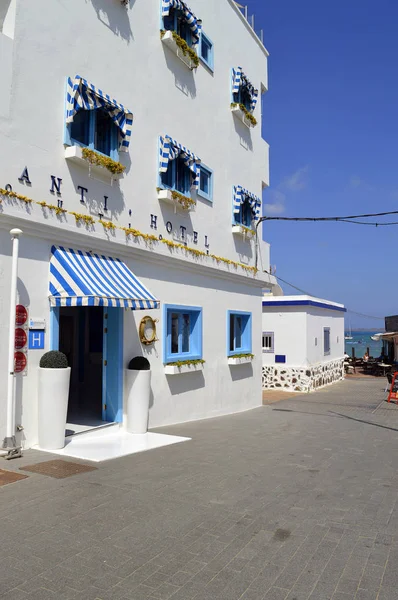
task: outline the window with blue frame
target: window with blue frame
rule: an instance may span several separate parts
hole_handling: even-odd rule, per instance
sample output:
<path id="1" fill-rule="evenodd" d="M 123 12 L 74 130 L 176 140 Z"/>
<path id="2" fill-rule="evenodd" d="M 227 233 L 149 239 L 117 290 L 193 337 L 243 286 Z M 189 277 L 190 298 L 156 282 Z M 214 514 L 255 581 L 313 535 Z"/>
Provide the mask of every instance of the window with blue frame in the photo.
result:
<path id="1" fill-rule="evenodd" d="M 235 223 L 250 228 L 252 227 L 252 221 L 253 217 L 252 208 L 247 198 L 240 206 L 239 213 L 234 213 Z"/>
<path id="2" fill-rule="evenodd" d="M 190 194 L 192 179 L 192 173 L 186 165 L 181 157 L 177 157 L 175 160 L 169 161 L 167 170 L 165 173 L 161 173 L 161 178 L 160 176 L 162 186 L 180 192 L 181 194 L 188 195 Z"/>
<path id="3" fill-rule="evenodd" d="M 101 108 L 93 110 L 81 110 L 77 112 L 72 123 L 69 126 L 70 143 L 87 147 L 110 157 L 114 160 L 118 160 L 118 129 L 107 112 Z"/>
<path id="4" fill-rule="evenodd" d="M 324 355 L 329 355 L 330 353 L 330 328 L 324 328 Z"/>
<path id="5" fill-rule="evenodd" d="M 186 18 L 184 14 L 179 10 L 175 8 L 169 8 L 169 15 L 163 17 L 163 24 L 165 30 L 174 31 L 184 40 L 186 41 L 189 46 L 192 46 L 192 38 L 191 31 Z"/>
<path id="6" fill-rule="evenodd" d="M 210 70 L 214 71 L 214 61 L 213 44 L 206 34 L 202 30 L 199 45 L 199 56 L 200 58 Z"/>
<path id="7" fill-rule="evenodd" d="M 163 333 L 164 344 L 163 351 L 164 363 L 175 362 L 181 360 L 196 360 L 202 358 L 202 307 L 197 307 L 174 305 L 163 305 L 163 321 L 165 330 Z"/>
<path id="8" fill-rule="evenodd" d="M 245 353 L 251 353 L 252 349 L 252 314 L 248 312 L 236 311 L 228 311 L 227 320 L 227 342 L 228 356 L 232 356 L 236 354 Z"/>
<path id="9" fill-rule="evenodd" d="M 200 177 L 199 182 L 198 195 L 206 199 L 206 200 L 213 201 L 213 172 L 207 167 L 202 164 L 200 166 Z"/>

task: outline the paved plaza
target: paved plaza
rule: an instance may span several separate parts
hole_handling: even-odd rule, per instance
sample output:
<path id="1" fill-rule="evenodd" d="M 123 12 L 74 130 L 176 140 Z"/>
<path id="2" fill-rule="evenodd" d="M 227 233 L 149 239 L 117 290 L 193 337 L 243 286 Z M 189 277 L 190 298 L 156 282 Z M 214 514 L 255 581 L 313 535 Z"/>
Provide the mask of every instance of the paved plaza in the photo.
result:
<path id="1" fill-rule="evenodd" d="M 96 469 L 60 479 L 22 469 L 26 466 L 60 457 L 28 450 L 22 459 L 0 463 L 0 468 L 24 474 L 28 477 L 0 487 L 0 599 L 5 600 L 266 600 L 398 600 L 398 407 L 385 403 L 384 379 L 354 378 L 312 394 L 285 399 L 245 413 L 166 428 L 157 431 L 193 438 L 191 441 L 95 465 Z"/>

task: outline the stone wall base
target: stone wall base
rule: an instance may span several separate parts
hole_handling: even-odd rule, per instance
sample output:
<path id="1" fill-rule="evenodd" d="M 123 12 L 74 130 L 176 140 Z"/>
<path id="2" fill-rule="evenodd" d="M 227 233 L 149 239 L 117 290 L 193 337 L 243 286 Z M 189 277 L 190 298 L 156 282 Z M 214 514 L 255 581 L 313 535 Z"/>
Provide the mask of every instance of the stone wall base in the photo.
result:
<path id="1" fill-rule="evenodd" d="M 344 379 L 344 358 L 342 358 L 319 364 L 306 367 L 289 367 L 285 365 L 267 365 L 262 367 L 262 389 L 276 389 L 282 391 L 307 392 L 311 392 L 325 386 Z"/>

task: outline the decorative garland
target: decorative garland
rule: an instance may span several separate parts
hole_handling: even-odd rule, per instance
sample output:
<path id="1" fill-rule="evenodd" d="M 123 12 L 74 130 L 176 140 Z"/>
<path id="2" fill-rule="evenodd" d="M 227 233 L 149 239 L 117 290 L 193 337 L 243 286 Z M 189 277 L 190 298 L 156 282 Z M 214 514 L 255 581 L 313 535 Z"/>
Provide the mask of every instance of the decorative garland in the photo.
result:
<path id="1" fill-rule="evenodd" d="M 231 103 L 231 109 L 238 107 L 238 106 L 252 125 L 255 126 L 257 125 L 257 121 L 253 114 L 249 112 L 245 106 L 241 103 Z"/>
<path id="2" fill-rule="evenodd" d="M 95 224 L 95 219 L 91 216 L 78 213 L 72 211 L 68 213 L 72 215 L 75 217 L 76 223 L 78 223 L 82 220 L 84 222 L 86 226 L 93 225 Z"/>
<path id="3" fill-rule="evenodd" d="M 7 196 L 11 198 L 15 198 L 20 200 L 24 202 L 26 204 L 30 204 L 35 201 L 23 195 L 21 195 L 15 192 L 1 188 L 0 189 L 0 194 Z"/>
<path id="4" fill-rule="evenodd" d="M 166 366 L 175 366 L 180 367 L 186 365 L 194 365 L 205 364 L 206 361 L 202 359 L 197 359 L 193 360 L 188 360 L 172 362 L 166 363 Z"/>
<path id="5" fill-rule="evenodd" d="M 181 50 L 185 57 L 188 55 L 191 60 L 194 64 L 194 68 L 197 68 L 199 65 L 199 58 L 196 52 L 188 45 L 186 41 L 182 38 L 174 31 L 172 31 L 172 36 L 177 45 Z M 166 33 L 165 29 L 160 31 L 161 40 Z"/>
<path id="6" fill-rule="evenodd" d="M 125 171 L 126 167 L 119 162 L 115 161 L 108 157 L 98 153 L 86 147 L 82 149 L 82 157 L 91 164 L 103 167 L 107 169 L 110 172 L 115 175 L 123 173 Z"/>
<path id="7" fill-rule="evenodd" d="M 116 225 L 112 222 L 110 221 L 106 221 L 100 220 L 100 221 L 102 225 L 105 230 L 110 230 L 114 231 L 116 229 Z"/>
<path id="8" fill-rule="evenodd" d="M 246 271 L 255 275 L 258 271 L 257 267 L 247 265 L 212 254 L 207 254 L 207 252 L 186 246 L 186 245 L 162 238 L 156 236 L 152 234 L 146 234 L 136 229 L 117 226 L 110 222 L 105 222 L 101 220 L 96 221 L 91 215 L 86 215 L 64 209 L 54 205 L 48 204 L 43 201 L 37 201 L 12 191 L 6 190 L 0 187 L 0 195 L 16 198 L 28 204 L 34 203 L 55 212 L 57 215 L 62 214 L 69 214 L 74 216 L 77 223 L 83 221 L 87 227 L 93 225 L 97 222 L 102 224 L 105 229 L 114 230 L 119 229 L 125 232 L 126 237 L 132 236 L 135 238 L 141 238 L 147 242 L 161 242 L 166 245 L 171 249 L 180 249 L 196 257 L 204 256 L 209 257 L 219 263 L 223 263 L 236 269 L 239 267 Z M 0 197 L 0 203 L 2 202 Z"/>
<path id="9" fill-rule="evenodd" d="M 45 201 L 41 201 L 36 203 L 43 207 L 41 208 L 46 208 L 50 210 L 50 211 L 54 211 L 57 215 L 61 215 L 67 213 L 67 210 L 56 205 L 47 204 Z"/>
<path id="10" fill-rule="evenodd" d="M 136 229 L 132 228 L 129 228 L 121 227 L 122 230 L 125 231 L 126 237 L 130 236 L 130 235 L 136 238 L 140 237 L 146 241 L 159 241 L 159 239 L 157 236 L 150 234 L 145 234 Z"/>

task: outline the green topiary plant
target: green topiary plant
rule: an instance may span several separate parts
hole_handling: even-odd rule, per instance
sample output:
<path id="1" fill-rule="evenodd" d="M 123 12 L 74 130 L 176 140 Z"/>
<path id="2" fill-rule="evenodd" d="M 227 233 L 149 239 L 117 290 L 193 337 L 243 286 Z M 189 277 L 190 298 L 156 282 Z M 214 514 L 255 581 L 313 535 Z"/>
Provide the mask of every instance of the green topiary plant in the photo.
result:
<path id="1" fill-rule="evenodd" d="M 68 368 L 68 363 L 66 355 L 61 352 L 57 351 L 49 351 L 42 356 L 40 360 L 40 368 L 57 369 L 61 369 Z"/>

